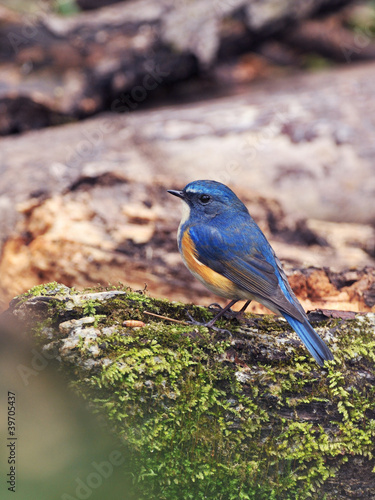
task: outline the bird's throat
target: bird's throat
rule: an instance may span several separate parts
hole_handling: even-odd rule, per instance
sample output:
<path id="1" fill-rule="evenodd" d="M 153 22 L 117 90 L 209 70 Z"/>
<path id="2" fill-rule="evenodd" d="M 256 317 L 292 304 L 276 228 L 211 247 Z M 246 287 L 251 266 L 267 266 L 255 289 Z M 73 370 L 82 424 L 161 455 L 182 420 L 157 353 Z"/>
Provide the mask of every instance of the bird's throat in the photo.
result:
<path id="1" fill-rule="evenodd" d="M 181 230 L 185 223 L 189 220 L 190 214 L 190 208 L 188 204 L 184 201 L 182 199 L 182 215 L 180 224 L 178 229 L 177 240 L 179 242 L 180 242 Z"/>

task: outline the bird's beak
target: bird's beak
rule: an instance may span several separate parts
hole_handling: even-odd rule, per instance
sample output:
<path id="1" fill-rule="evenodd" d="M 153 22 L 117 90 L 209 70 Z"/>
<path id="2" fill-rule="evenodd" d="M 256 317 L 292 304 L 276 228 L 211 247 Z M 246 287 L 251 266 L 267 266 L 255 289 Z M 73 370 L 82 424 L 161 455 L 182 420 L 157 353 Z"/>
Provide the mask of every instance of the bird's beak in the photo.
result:
<path id="1" fill-rule="evenodd" d="M 167 192 L 173 195 L 182 199 L 186 198 L 185 197 L 185 195 L 184 191 L 172 190 L 167 190 Z"/>

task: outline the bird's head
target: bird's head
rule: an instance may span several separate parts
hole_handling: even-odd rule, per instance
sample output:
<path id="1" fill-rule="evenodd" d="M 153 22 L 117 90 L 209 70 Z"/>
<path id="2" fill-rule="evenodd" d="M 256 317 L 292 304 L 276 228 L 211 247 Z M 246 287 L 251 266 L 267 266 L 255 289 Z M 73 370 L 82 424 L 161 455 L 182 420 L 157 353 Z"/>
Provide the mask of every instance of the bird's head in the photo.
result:
<path id="1" fill-rule="evenodd" d="M 230 188 L 223 184 L 212 180 L 197 180 L 186 185 L 184 189 L 180 191 L 174 190 L 168 190 L 169 193 L 182 199 L 189 206 L 189 215 L 195 219 L 207 220 L 221 214 L 225 214 L 230 216 L 231 212 L 235 214 L 239 212 L 248 211 L 244 205 Z"/>

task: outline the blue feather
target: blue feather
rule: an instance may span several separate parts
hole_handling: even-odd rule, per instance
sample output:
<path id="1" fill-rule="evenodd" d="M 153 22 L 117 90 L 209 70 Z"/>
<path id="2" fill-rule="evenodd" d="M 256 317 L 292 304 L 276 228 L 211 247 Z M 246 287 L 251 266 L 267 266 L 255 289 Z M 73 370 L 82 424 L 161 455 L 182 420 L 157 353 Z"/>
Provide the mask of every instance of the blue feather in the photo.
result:
<path id="1" fill-rule="evenodd" d="M 314 358 L 319 365 L 323 366 L 325 360 L 333 360 L 333 356 L 331 352 L 326 345 L 313 328 L 306 318 L 306 320 L 303 323 L 288 315 L 289 314 L 281 313 L 298 335 L 310 353 Z"/>

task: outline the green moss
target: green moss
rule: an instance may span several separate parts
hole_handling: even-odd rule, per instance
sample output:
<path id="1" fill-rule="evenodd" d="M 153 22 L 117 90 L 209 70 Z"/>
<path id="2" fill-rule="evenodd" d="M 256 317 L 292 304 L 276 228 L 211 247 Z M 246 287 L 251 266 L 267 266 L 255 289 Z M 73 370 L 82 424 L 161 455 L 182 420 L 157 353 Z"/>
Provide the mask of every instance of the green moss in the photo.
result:
<path id="1" fill-rule="evenodd" d="M 55 295 L 59 291 L 67 288 L 63 286 L 56 282 L 49 282 L 51 283 L 37 285 L 32 288 L 23 294 L 16 297 L 16 299 L 24 301 L 28 300 L 31 296 L 42 296 Z"/>
<path id="2" fill-rule="evenodd" d="M 303 56 L 303 67 L 308 70 L 313 71 L 320 71 L 331 67 L 333 63 L 328 58 L 324 57 L 319 54 L 315 53 L 308 53 Z"/>
<path id="3" fill-rule="evenodd" d="M 350 17 L 347 21 L 347 25 L 357 36 L 357 42 L 360 41 L 362 46 L 360 47 L 367 46 L 370 41 L 374 38 L 375 34 L 375 2 L 371 0 L 361 5 L 358 5 L 357 8 L 352 9 Z"/>
<path id="4" fill-rule="evenodd" d="M 81 11 L 75 0 L 58 0 L 54 2 L 53 3 L 53 7 L 57 12 L 58 13 L 64 16 L 69 16 L 77 14 L 77 13 Z"/>
<path id="5" fill-rule="evenodd" d="M 140 492 L 137 498 L 164 500 L 185 499 L 274 499 L 337 498 L 334 494 L 323 496 L 320 485 L 340 473 L 340 468 L 352 457 L 358 456 L 369 462 L 374 454 L 375 424 L 374 385 L 366 373 L 373 373 L 375 353 L 374 318 L 360 317 L 351 321 L 336 321 L 328 326 L 323 323 L 317 328 L 322 335 L 330 331 L 330 343 L 335 355 L 335 361 L 328 363 L 324 369 L 319 368 L 299 342 L 284 344 L 290 337 L 290 326 L 272 316 L 251 316 L 247 325 L 240 327 L 237 321 L 222 320 L 222 325 L 233 333 L 233 338 L 200 327 L 170 323 L 147 316 L 146 311 L 186 321 L 186 309 L 197 319 L 208 319 L 213 315 L 204 308 L 154 299 L 144 294 L 123 289 L 126 293 L 104 301 L 87 302 L 78 309 L 82 314 L 93 313 L 101 316 L 100 327 L 114 327 L 110 334 L 94 341 L 100 348 L 100 360 L 106 360 L 89 377 L 86 370 L 75 374 L 74 389 L 85 398 L 93 409 L 104 414 L 113 430 L 132 449 L 133 475 Z M 146 326 L 138 329 L 122 326 L 125 319 L 145 321 Z M 87 350 L 81 343 L 76 347 L 82 359 L 87 359 Z M 319 420 L 306 419 L 305 414 L 314 415 L 314 408 L 319 409 Z M 233 346 L 242 345 L 243 356 L 238 348 L 233 356 Z"/>

